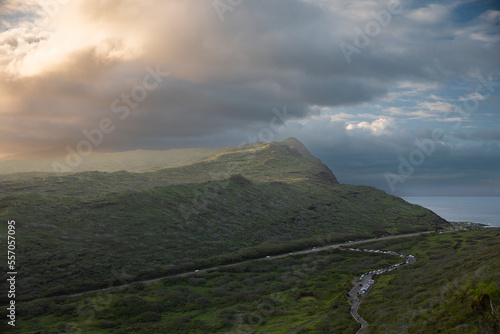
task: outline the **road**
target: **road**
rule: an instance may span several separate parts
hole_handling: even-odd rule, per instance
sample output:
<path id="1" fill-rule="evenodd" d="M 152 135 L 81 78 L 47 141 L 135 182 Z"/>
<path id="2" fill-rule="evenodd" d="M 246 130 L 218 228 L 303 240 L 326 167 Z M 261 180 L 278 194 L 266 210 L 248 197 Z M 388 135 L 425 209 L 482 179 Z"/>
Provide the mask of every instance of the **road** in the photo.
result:
<path id="1" fill-rule="evenodd" d="M 362 300 L 359 296 L 359 292 L 360 292 L 363 286 L 367 286 L 374 275 L 366 273 L 361 277 L 364 277 L 360 280 L 355 279 L 352 283 L 354 286 L 350 291 L 348 295 L 348 300 L 351 305 L 351 314 L 356 321 L 361 325 L 361 327 L 356 334 L 364 334 L 369 324 L 360 316 L 358 312 L 360 304 Z M 385 272 L 395 270 L 405 265 L 410 265 L 416 263 L 416 258 L 408 255 L 404 255 L 404 259 L 408 261 L 396 268 L 393 266 L 379 270 L 384 271 L 378 275 L 385 273 Z M 395 256 L 401 256 L 396 254 L 391 254 Z M 373 271 L 378 271 L 377 269 Z M 374 282 L 372 280 L 372 285 Z M 393 269 L 389 269 L 392 267 Z"/>
<path id="2" fill-rule="evenodd" d="M 262 258 L 247 260 L 230 264 L 223 265 L 197 270 L 199 271 L 192 271 L 179 274 L 163 276 L 159 278 L 135 282 L 112 287 L 88 291 L 64 296 L 69 297 L 75 297 L 95 293 L 125 288 L 130 286 L 134 283 L 140 283 L 147 284 L 160 281 L 161 280 L 168 277 L 182 277 L 214 270 L 220 268 L 236 266 L 250 261 L 261 260 L 269 260 L 283 258 L 289 256 L 298 255 L 342 247 L 351 246 L 377 241 L 409 237 L 432 233 L 435 231 L 428 231 L 424 232 L 421 232 L 406 234 L 375 238 L 350 242 L 347 242 L 320 247 L 314 249 L 310 249 Z"/>
<path id="3" fill-rule="evenodd" d="M 365 274 L 361 280 L 355 279 L 352 281 L 353 286 L 348 295 L 348 302 L 352 305 L 351 310 L 351 314 L 356 321 L 361 325 L 361 327 L 356 334 L 364 334 L 369 324 L 359 315 L 358 311 L 361 300 L 358 295 L 363 286 L 367 285 L 374 274 Z M 289 331 L 285 334 L 290 334 L 294 333 L 303 328 L 311 323 L 323 318 L 328 315 L 333 313 L 335 311 L 329 311 L 318 316 L 305 322 Z M 416 262 L 416 258 L 412 256 L 404 255 L 404 258 L 408 261 L 404 264 L 412 264 Z M 394 270 L 400 267 L 401 265 L 397 266 L 399 267 L 391 266 L 387 268 L 378 269 L 385 272 Z M 348 248 L 343 248 L 343 250 L 348 251 L 353 251 Z M 352 245 L 355 243 L 348 243 L 345 245 Z M 396 256 L 402 256 L 397 254 L 389 254 Z M 385 252 L 380 251 L 380 255 Z M 359 243 L 367 242 L 368 241 L 363 241 Z M 377 269 L 372 272 L 378 271 Z M 379 238 L 374 240 L 380 240 Z"/>
<path id="4" fill-rule="evenodd" d="M 398 235 L 389 236 L 370 239 L 340 243 L 321 247 L 317 247 L 300 251 L 261 258 L 254 259 L 213 267 L 173 275 L 169 275 L 154 279 L 139 281 L 112 287 L 78 293 L 77 294 L 65 295 L 65 297 L 75 297 L 95 293 L 101 293 L 125 288 L 130 286 L 135 283 L 140 283 L 147 284 L 159 281 L 168 277 L 184 277 L 214 270 L 220 268 L 236 266 L 251 261 L 265 261 L 282 258 L 289 256 L 307 254 L 342 247 L 351 247 L 357 245 L 378 241 L 418 236 L 420 235 L 434 233 L 434 231 L 421 232 Z M 358 296 L 358 293 L 361 288 L 359 284 L 365 284 L 369 278 L 367 274 L 362 282 L 356 281 L 356 283 L 349 293 L 349 300 L 352 305 L 351 314 L 357 322 L 361 324 L 361 327 L 356 334 L 364 334 L 369 324 L 359 316 L 358 311 L 361 300 Z M 310 324 L 334 312 L 335 311 L 329 311 L 307 321 L 287 332 L 291 334 L 296 332 Z"/>
<path id="5" fill-rule="evenodd" d="M 365 276 L 362 282 L 357 281 L 359 280 L 354 280 L 353 283 L 354 286 L 349 293 L 349 297 L 348 299 L 351 305 L 352 305 L 351 310 L 351 314 L 356 321 L 360 323 L 361 327 L 356 334 L 363 334 L 368 326 L 368 323 L 360 316 L 358 312 L 359 306 L 361 301 L 358 294 L 361 288 L 361 284 L 365 284 L 369 281 L 369 276 Z"/>

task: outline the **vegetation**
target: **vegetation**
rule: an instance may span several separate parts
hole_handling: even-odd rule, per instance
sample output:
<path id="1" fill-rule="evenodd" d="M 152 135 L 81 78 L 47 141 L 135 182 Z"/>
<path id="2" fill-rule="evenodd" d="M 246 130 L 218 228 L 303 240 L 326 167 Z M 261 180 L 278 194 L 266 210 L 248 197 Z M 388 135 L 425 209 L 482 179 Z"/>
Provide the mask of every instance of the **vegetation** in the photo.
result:
<path id="1" fill-rule="evenodd" d="M 383 255 L 349 252 L 342 252 L 337 249 L 328 251 L 294 256 L 273 260 L 250 261 L 243 264 L 182 277 L 171 277 L 155 283 L 147 284 L 136 283 L 122 290 L 77 297 L 55 297 L 22 303 L 18 311 L 21 317 L 15 331 L 26 333 L 84 332 L 95 333 L 265 333 L 273 332 L 283 333 L 319 315 L 331 312 L 330 316 L 325 317 L 307 326 L 320 332 L 337 333 L 355 333 L 359 327 L 349 313 L 350 308 L 344 296 L 350 287 L 353 274 L 358 275 L 368 270 L 385 267 L 400 262 L 399 258 Z"/>
<path id="2" fill-rule="evenodd" d="M 399 239 L 367 245 L 367 247 L 398 251 L 414 254 L 418 259 L 416 264 L 383 276 L 376 282 L 376 287 L 361 305 L 360 314 L 371 324 L 367 333 L 448 333 L 458 334 L 462 333 L 495 334 L 500 331 L 500 259 L 500 229 L 485 229 L 476 231 L 449 233 L 424 237 Z"/>
<path id="3" fill-rule="evenodd" d="M 19 319 L 16 328 L 8 328 L 5 323 L 0 323 L 0 331 L 16 333 L 57 333 L 62 332 L 111 333 L 284 333 L 314 319 L 296 333 L 356 333 L 359 327 L 350 314 L 346 297 L 353 279 L 370 270 L 383 268 L 402 261 L 399 257 L 373 253 L 341 251 L 337 249 L 330 250 L 269 260 L 250 261 L 240 264 L 188 275 L 172 276 L 150 284 L 135 283 L 125 288 L 74 297 L 52 297 L 21 303 L 18 308 Z M 499 333 L 500 289 L 498 271 L 500 263 L 496 255 L 500 250 L 500 229 L 485 229 L 483 230 L 426 235 L 363 244 L 363 248 L 392 250 L 416 255 L 418 259 L 415 264 L 378 276 L 375 284 L 361 304 L 360 313 L 369 323 L 368 333 Z M 5 317 L 5 309 L 0 316 Z"/>
<path id="4" fill-rule="evenodd" d="M 122 162 L 127 171 L 86 171 L 58 176 L 37 169 L 32 172 L 0 175 L 0 221 L 16 220 L 16 297 L 18 316 L 16 328 L 0 328 L 1 332 L 42 333 L 76 332 L 109 333 L 134 333 L 281 332 L 315 319 L 299 333 L 355 333 L 358 326 L 350 316 L 345 297 L 354 276 L 372 269 L 382 268 L 401 260 L 387 255 L 332 251 L 272 260 L 255 261 L 228 267 L 224 265 L 343 241 L 419 231 L 443 230 L 452 226 L 430 211 L 371 187 L 340 185 L 332 172 L 294 138 L 280 143 L 246 145 L 242 147 L 172 153 L 172 161 L 158 169 L 145 159 L 145 166 L 121 157 L 107 166 L 112 170 Z M 496 320 L 497 281 L 485 279 L 469 284 L 463 297 L 472 303 L 474 311 L 485 319 L 482 324 Z M 67 296 L 75 293 L 123 285 L 131 282 L 137 282 L 124 289 L 106 290 L 93 295 Z M 215 266 L 219 269 L 187 276 L 177 274 Z M 167 276 L 159 283 L 144 284 L 139 281 Z M 7 294 L 2 285 L 0 305 L 8 304 Z M 7 226 L 2 224 L 1 240 L 5 242 Z M 0 279 L 6 281 L 6 274 L 2 271 Z"/>
<path id="5" fill-rule="evenodd" d="M 234 148 L 228 147 L 223 147 L 211 149 L 207 148 L 175 149 L 164 151 L 160 151 L 138 150 L 125 152 L 105 153 L 100 153 L 96 152 L 82 158 L 81 162 L 76 166 L 71 168 L 73 172 L 94 171 L 111 172 L 123 170 L 135 172 L 141 172 L 185 165 L 206 159 Z M 0 159 L 0 174 L 15 173 L 19 176 L 19 174 L 30 172 L 36 172 L 40 175 L 44 174 L 45 176 L 54 174 L 53 162 L 66 166 L 66 156 L 67 152 L 52 152 L 50 159 L 46 157 L 40 159 L 35 156 L 16 156 Z M 73 157 L 71 162 L 78 162 L 77 158 Z M 51 152 L 45 152 L 46 155 Z"/>
<path id="6" fill-rule="evenodd" d="M 443 228 L 449 224 L 428 210 L 370 187 L 339 185 L 332 173 L 297 141 L 289 140 L 282 143 L 261 144 L 228 151 L 197 163 L 145 173 L 117 172 L 113 173 L 85 172 L 61 176 L 9 179 L 0 182 L 0 221 L 16 220 L 17 269 L 24 274 L 18 276 L 19 300 L 28 300 L 124 284 L 128 282 L 274 254 L 349 239 Z M 6 304 L 6 293 L 0 295 L 0 304 Z M 5 238 L 6 229 L 0 234 Z M 3 272 L 0 279 L 6 278 Z"/>

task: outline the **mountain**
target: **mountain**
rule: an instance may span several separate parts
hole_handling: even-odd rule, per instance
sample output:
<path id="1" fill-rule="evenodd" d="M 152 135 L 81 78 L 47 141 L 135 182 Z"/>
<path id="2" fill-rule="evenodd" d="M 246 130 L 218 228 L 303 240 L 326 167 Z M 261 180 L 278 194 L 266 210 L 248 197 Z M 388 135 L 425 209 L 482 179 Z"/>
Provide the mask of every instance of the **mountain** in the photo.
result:
<path id="1" fill-rule="evenodd" d="M 138 152 L 120 153 L 120 161 L 130 161 L 120 167 L 131 169 L 111 172 L 85 171 L 58 176 L 41 172 L 0 175 L 0 221 L 15 220 L 19 236 L 16 242 L 18 270 L 23 273 L 16 282 L 23 293 L 19 298 L 24 300 L 70 293 L 178 272 L 340 241 L 417 231 L 441 229 L 450 226 L 447 222 L 428 210 L 371 187 L 340 185 L 333 173 L 298 140 L 291 138 L 281 142 L 248 144 L 240 147 L 169 151 L 157 154 L 161 156 L 185 157 L 143 166 L 144 172 L 136 172 Z M 155 169 L 157 164 L 172 167 Z M 7 235 L 6 225 L 1 235 Z"/>
<path id="2" fill-rule="evenodd" d="M 51 165 L 56 162 L 76 172 L 92 171 L 107 172 L 127 171 L 132 172 L 158 172 L 145 174 L 157 181 L 172 183 L 190 183 L 207 181 L 226 178 L 233 174 L 241 174 L 250 179 L 264 181 L 268 180 L 289 182 L 310 180 L 310 181 L 338 183 L 332 172 L 318 159 L 313 156 L 301 142 L 294 138 L 290 138 L 280 143 L 256 143 L 233 147 L 229 146 L 218 148 L 175 149 L 164 151 L 150 151 L 138 150 L 126 152 L 110 153 L 94 153 L 86 157 L 81 157 L 81 163 L 74 167 L 68 166 L 63 157 L 51 159 L 17 160 L 10 160 L 0 161 L 0 180 L 17 180 L 21 178 L 38 177 L 44 177 L 56 175 Z M 79 161 L 75 158 L 70 160 Z"/>

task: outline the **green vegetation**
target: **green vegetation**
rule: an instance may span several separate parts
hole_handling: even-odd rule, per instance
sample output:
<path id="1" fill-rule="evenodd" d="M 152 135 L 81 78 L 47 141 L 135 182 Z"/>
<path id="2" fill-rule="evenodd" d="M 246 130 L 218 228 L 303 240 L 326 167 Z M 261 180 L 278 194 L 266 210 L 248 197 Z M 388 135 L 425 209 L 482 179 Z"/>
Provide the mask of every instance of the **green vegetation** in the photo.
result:
<path id="1" fill-rule="evenodd" d="M 138 173 L 133 170 L 122 170 L 111 173 L 92 170 L 66 175 L 62 177 L 43 172 L 19 173 L 0 175 L 1 188 L 7 193 L 16 193 L 25 192 L 77 197 L 102 194 L 127 190 L 146 190 L 160 186 L 201 183 L 220 180 L 226 180 L 232 175 L 241 175 L 253 181 L 266 182 L 307 183 L 311 185 L 316 185 L 320 184 L 326 186 L 339 184 L 331 171 L 317 159 L 305 153 L 306 148 L 298 141 L 290 139 L 281 143 L 257 144 L 250 144 L 236 148 L 226 148 L 226 152 L 211 156 L 204 160 L 181 166 L 160 169 L 153 171 Z"/>
<path id="2" fill-rule="evenodd" d="M 317 159 L 310 155 L 300 142 L 291 139 L 281 143 L 249 145 L 223 153 L 193 164 L 144 173 L 117 172 L 113 173 L 85 172 L 61 176 L 7 179 L 0 183 L 0 221 L 16 220 L 17 270 L 23 273 L 16 282 L 20 290 L 19 300 L 29 300 L 124 284 L 131 281 L 159 277 L 175 273 L 260 257 L 306 247 L 366 237 L 442 228 L 450 225 L 428 210 L 370 187 L 339 185 L 331 171 Z M 6 304 L 6 294 L 1 293 L 0 304 Z M 6 278 L 3 272 L 0 279 Z"/>
<path id="3" fill-rule="evenodd" d="M 144 191 L 127 191 L 98 196 L 78 197 L 23 193 L 10 200 L 10 205 L 0 216 L 1 220 L 14 219 L 17 223 L 18 269 L 24 273 L 18 280 L 19 287 L 26 292 L 19 298 L 30 299 L 110 286 L 133 280 L 159 277 L 166 274 L 216 265 L 339 241 L 438 228 L 442 222 L 427 210 L 407 204 L 403 201 L 372 188 L 339 186 L 331 188 L 317 187 L 313 192 L 303 186 L 283 183 L 243 183 L 233 178 L 228 182 L 218 181 L 205 185 L 190 185 L 159 187 Z M 190 208 L 194 197 L 206 189 L 211 189 L 214 195 L 186 219 L 181 205 Z M 118 274 L 123 268 L 127 268 L 129 277 Z"/>
<path id="4" fill-rule="evenodd" d="M 16 220 L 16 299 L 18 307 L 17 332 L 30 333 L 87 332 L 98 333 L 133 333 L 282 332 L 283 328 L 293 328 L 311 319 L 317 319 L 298 332 L 303 333 L 357 332 L 357 325 L 350 316 L 344 296 L 354 275 L 396 263 L 401 259 L 375 254 L 340 253 L 336 251 L 264 261 L 256 261 L 230 267 L 221 265 L 345 241 L 386 235 L 451 228 L 450 224 L 428 210 L 371 187 L 340 185 L 332 172 L 294 138 L 278 143 L 264 143 L 218 149 L 170 152 L 171 161 L 157 164 L 149 153 L 118 154 L 119 159 L 109 161 L 109 171 L 119 166 L 128 170 L 110 172 L 86 171 L 58 176 L 37 169 L 32 172 L 0 175 L 0 221 Z M 496 300 L 496 286 L 487 281 L 467 287 L 466 296 L 488 320 L 488 305 Z M 123 285 L 136 282 L 124 289 L 107 290 L 97 294 L 69 298 L 69 294 Z M 220 269 L 185 277 L 174 274 L 216 266 Z M 2 285 L 0 305 L 8 304 L 7 294 Z M 143 284 L 140 280 L 168 277 L 157 283 Z M 2 224 L 1 241 L 5 241 L 7 226 Z M 142 164 L 132 158 L 138 154 L 145 157 Z M 97 167 L 95 156 L 86 163 Z M 0 274 L 0 280 L 6 281 L 5 271 Z M 2 332 L 13 328 L 0 328 Z"/>
<path id="5" fill-rule="evenodd" d="M 371 324 L 367 333 L 443 333 L 458 334 L 462 333 L 495 334 L 500 331 L 500 259 L 500 229 L 484 229 L 476 231 L 449 233 L 424 237 L 399 239 L 366 245 L 367 247 L 391 250 L 414 254 L 418 259 L 416 264 L 390 273 L 384 276 L 384 284 L 377 284 L 375 288 L 361 305 L 360 314 Z"/>
<path id="6" fill-rule="evenodd" d="M 56 297 L 23 303 L 19 308 L 20 319 L 16 331 L 26 333 L 52 333 L 60 331 L 70 332 L 109 333 L 254 333 L 285 332 L 319 315 L 332 312 L 329 316 L 312 323 L 308 327 L 319 333 L 356 333 L 358 326 L 349 313 L 350 308 L 344 296 L 350 287 L 353 274 L 358 275 L 368 270 L 386 267 L 401 260 L 391 256 L 330 250 L 306 255 L 291 256 L 275 260 L 250 261 L 243 264 L 182 277 L 171 277 L 155 283 L 147 284 L 136 283 L 122 290 L 77 297 Z"/>
<path id="7" fill-rule="evenodd" d="M 384 268 L 402 260 L 398 257 L 374 253 L 341 251 L 337 249 L 268 260 L 248 261 L 239 265 L 224 267 L 185 276 L 171 276 L 151 284 L 135 283 L 125 288 L 74 297 L 53 297 L 24 302 L 18 306 L 19 317 L 16 328 L 8 328 L 5 323 L 0 323 L 0 331 L 16 333 L 57 333 L 61 332 L 110 333 L 284 333 L 312 319 L 317 319 L 296 332 L 301 334 L 338 333 L 356 333 L 360 326 L 350 315 L 346 295 L 354 278 L 370 270 Z M 377 277 L 375 285 L 361 304 L 360 313 L 369 323 L 368 333 L 498 333 L 500 305 L 499 262 L 497 255 L 500 250 L 500 229 L 485 230 L 425 235 L 364 244 L 362 248 L 393 250 L 399 252 L 415 254 L 418 259 L 416 263 Z M 1 310 L 0 316 L 5 318 L 5 310 Z"/>

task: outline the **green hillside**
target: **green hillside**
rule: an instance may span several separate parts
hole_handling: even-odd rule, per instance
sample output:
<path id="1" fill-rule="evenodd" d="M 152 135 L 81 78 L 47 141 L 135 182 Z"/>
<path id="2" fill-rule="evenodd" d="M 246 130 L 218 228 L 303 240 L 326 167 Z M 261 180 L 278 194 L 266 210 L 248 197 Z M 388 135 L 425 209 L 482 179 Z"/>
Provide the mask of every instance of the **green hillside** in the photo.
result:
<path id="1" fill-rule="evenodd" d="M 500 228 L 488 228 L 484 230 L 436 235 L 429 237 L 410 238 L 370 244 L 366 247 L 414 254 L 418 259 L 416 264 L 383 276 L 378 280 L 376 288 L 361 305 L 360 314 L 372 325 L 367 332 L 375 334 L 409 333 L 418 334 L 437 333 L 462 334 L 495 334 L 500 332 L 500 258 Z"/>
<path id="2" fill-rule="evenodd" d="M 152 277 L 295 249 L 349 239 L 443 228 L 449 224 L 430 211 L 370 187 L 340 185 L 331 171 L 294 138 L 280 143 L 258 144 L 230 149 L 204 160 L 182 166 L 141 173 L 122 171 L 111 173 L 90 171 L 61 176 L 45 176 L 40 174 L 8 175 L 0 183 L 0 217 L 1 221 L 16 220 L 18 271 L 23 273 L 18 279 L 21 301 L 99 288 Z M 2 238 L 7 234 L 3 225 Z M 0 302 L 6 300 L 2 292 Z"/>
<path id="3" fill-rule="evenodd" d="M 227 147 L 220 149 L 209 149 L 204 153 L 209 157 L 177 167 L 177 158 L 172 161 L 167 159 L 161 165 L 175 165 L 168 168 L 157 168 L 153 165 L 143 165 L 144 172 L 138 173 L 134 167 L 126 168 L 140 163 L 146 164 L 133 150 L 126 159 L 130 164 L 116 164 L 116 171 L 111 173 L 99 173 L 99 168 L 87 169 L 83 172 L 66 174 L 62 177 L 56 176 L 52 173 L 36 170 L 28 173 L 20 173 L 0 174 L 0 181 L 4 181 L 2 187 L 9 191 L 23 191 L 23 187 L 27 187 L 32 191 L 40 191 L 45 192 L 49 189 L 64 194 L 73 194 L 74 187 L 83 193 L 90 191 L 107 192 L 125 189 L 149 189 L 153 187 L 163 185 L 195 183 L 226 179 L 232 175 L 239 174 L 256 181 L 310 182 L 334 184 L 338 183 L 332 172 L 318 159 L 312 156 L 302 143 L 295 139 L 291 138 L 280 143 L 261 143 L 249 144 L 238 147 Z M 171 154 L 165 151 L 165 155 L 190 155 L 189 150 L 176 150 Z M 30 181 L 34 178 L 36 182 Z"/>
<path id="4" fill-rule="evenodd" d="M 383 268 L 401 261 L 398 257 L 374 253 L 341 251 L 337 249 L 330 250 L 270 260 L 250 261 L 236 266 L 220 268 L 183 277 L 170 277 L 151 284 L 135 283 L 126 288 L 75 297 L 54 297 L 23 303 L 18 310 L 21 318 L 16 329 L 8 328 L 2 323 L 0 329 L 15 333 L 196 333 L 283 333 L 316 318 L 296 333 L 306 334 L 333 333 L 355 334 L 360 326 L 349 313 L 350 307 L 345 297 L 353 279 L 369 270 Z M 415 254 L 418 260 L 415 264 L 378 276 L 375 285 L 361 304 L 360 313 L 369 322 L 368 333 L 441 333 L 458 334 L 463 333 L 498 334 L 500 303 L 499 260 L 497 255 L 500 250 L 500 229 L 484 229 L 479 231 L 424 235 L 362 245 L 369 249 L 387 249 Z"/>

